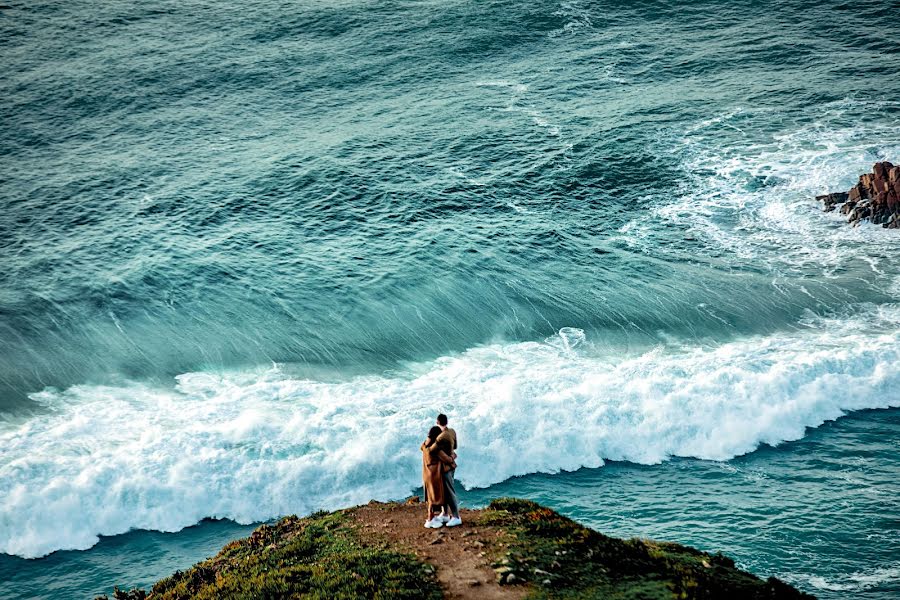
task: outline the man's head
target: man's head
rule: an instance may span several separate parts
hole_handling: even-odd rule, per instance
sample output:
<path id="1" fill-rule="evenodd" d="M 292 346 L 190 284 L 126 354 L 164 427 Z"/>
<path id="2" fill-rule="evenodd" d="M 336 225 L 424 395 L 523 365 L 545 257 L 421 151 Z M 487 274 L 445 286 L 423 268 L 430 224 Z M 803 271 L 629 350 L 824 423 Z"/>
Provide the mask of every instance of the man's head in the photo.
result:
<path id="1" fill-rule="evenodd" d="M 442 413 L 438 415 L 436 420 L 438 425 L 439 426 L 443 429 L 447 427 L 448 419 L 446 415 Z"/>

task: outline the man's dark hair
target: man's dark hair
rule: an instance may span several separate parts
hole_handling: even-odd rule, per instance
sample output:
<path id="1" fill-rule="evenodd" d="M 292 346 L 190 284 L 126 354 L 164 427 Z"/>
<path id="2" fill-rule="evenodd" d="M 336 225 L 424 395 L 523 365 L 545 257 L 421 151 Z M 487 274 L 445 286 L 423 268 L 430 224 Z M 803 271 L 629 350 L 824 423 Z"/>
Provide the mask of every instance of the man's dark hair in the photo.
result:
<path id="1" fill-rule="evenodd" d="M 442 426 L 447 426 L 448 420 L 447 416 L 446 415 L 442 413 L 437 416 L 437 422 Z"/>

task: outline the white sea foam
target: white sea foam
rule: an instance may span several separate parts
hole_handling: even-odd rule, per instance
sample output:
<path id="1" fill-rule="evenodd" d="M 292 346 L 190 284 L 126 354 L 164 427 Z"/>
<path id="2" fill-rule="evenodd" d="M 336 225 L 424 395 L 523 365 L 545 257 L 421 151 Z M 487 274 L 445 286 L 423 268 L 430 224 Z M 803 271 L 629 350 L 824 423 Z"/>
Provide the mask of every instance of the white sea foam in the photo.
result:
<path id="1" fill-rule="evenodd" d="M 207 517 L 228 517 L 244 524 L 281 515 L 404 496 L 417 486 L 420 478 L 418 444 L 438 410 L 449 413 L 461 439 L 459 479 L 467 486 L 487 486 L 515 475 L 602 466 L 604 458 L 654 464 L 674 455 L 724 460 L 751 451 L 760 444 L 801 438 L 806 430 L 851 410 L 900 406 L 900 376 L 895 367 L 900 357 L 900 309 L 880 307 L 858 321 L 817 321 L 793 333 L 733 341 L 717 347 L 662 347 L 629 356 L 601 356 L 579 329 L 566 329 L 545 342 L 488 345 L 426 364 L 411 365 L 404 374 L 369 376 L 328 383 L 292 378 L 277 367 L 262 371 L 225 374 L 192 373 L 179 376 L 175 389 L 163 390 L 136 382 L 117 386 L 76 386 L 63 391 L 48 389 L 33 396 L 47 411 L 23 424 L 0 426 L 0 551 L 32 558 L 63 548 L 89 548 L 100 534 L 118 534 L 134 528 L 175 531 Z"/>
<path id="2" fill-rule="evenodd" d="M 839 580 L 829 580 L 820 576 L 797 577 L 796 579 L 805 579 L 815 588 L 832 591 L 851 592 L 857 592 L 895 582 L 900 582 L 900 563 L 889 567 L 879 568 L 868 571 L 852 573 Z"/>
<path id="3" fill-rule="evenodd" d="M 846 217 L 836 212 L 824 213 L 814 200 L 815 195 L 848 189 L 879 160 L 896 160 L 900 155 L 900 127 L 891 115 L 898 105 L 894 102 L 867 102 L 847 99 L 818 108 L 817 120 L 766 139 L 743 133 L 755 129 L 759 114 L 771 109 L 738 108 L 705 120 L 659 143 L 679 156 L 686 174 L 684 188 L 678 196 L 655 206 L 655 216 L 675 222 L 704 237 L 714 252 L 723 249 L 739 260 L 764 260 L 776 268 L 792 269 L 812 267 L 827 277 L 854 261 L 867 260 L 877 275 L 878 264 L 895 255 L 899 243 L 895 232 L 865 223 L 856 228 L 845 226 Z M 855 125 L 858 113 L 884 114 L 882 121 Z"/>

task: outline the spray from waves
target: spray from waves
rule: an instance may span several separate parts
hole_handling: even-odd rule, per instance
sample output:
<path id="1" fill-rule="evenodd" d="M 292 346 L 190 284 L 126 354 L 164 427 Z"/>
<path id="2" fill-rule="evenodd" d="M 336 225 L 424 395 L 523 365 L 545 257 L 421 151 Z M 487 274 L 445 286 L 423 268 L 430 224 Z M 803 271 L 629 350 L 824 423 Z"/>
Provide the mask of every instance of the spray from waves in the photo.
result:
<path id="1" fill-rule="evenodd" d="M 846 227 L 844 217 L 837 213 L 824 214 L 813 199 L 818 194 L 847 189 L 878 160 L 896 160 L 900 153 L 900 130 L 895 115 L 900 102 L 846 99 L 820 107 L 814 119 L 786 131 L 773 132 L 768 138 L 757 134 L 771 109 L 738 108 L 696 124 L 659 142 L 680 159 L 685 175 L 683 188 L 677 196 L 653 209 L 657 217 L 680 224 L 711 244 L 697 248 L 701 252 L 725 253 L 740 262 L 762 258 L 785 276 L 803 269 L 831 278 L 844 271 L 850 261 L 863 259 L 877 276 L 890 269 L 897 246 L 897 235 L 878 226 Z"/>
<path id="2" fill-rule="evenodd" d="M 47 412 L 20 425 L 4 425 L 0 435 L 0 552 L 36 558 L 59 549 L 87 549 L 102 535 L 118 534 L 135 528 L 173 532 L 207 517 L 229 518 L 242 523 L 405 495 L 419 484 L 418 444 L 438 409 L 451 413 L 461 441 L 459 477 L 466 486 L 487 486 L 517 475 L 601 466 L 605 458 L 655 464 L 673 455 L 722 460 L 752 451 L 761 443 L 773 444 L 802 437 L 805 430 L 854 410 L 900 406 L 900 376 L 894 367 L 900 358 L 900 306 L 871 308 L 865 321 L 811 321 L 794 333 L 734 341 L 714 348 L 686 347 L 659 348 L 624 358 L 598 356 L 579 329 L 565 329 L 548 341 L 474 347 L 463 354 L 409 367 L 406 372 L 328 383 L 292 378 L 279 369 L 228 374 L 192 373 L 180 376 L 175 390 L 159 390 L 137 382 L 118 386 L 76 386 L 63 391 L 49 389 L 34 395 Z"/>

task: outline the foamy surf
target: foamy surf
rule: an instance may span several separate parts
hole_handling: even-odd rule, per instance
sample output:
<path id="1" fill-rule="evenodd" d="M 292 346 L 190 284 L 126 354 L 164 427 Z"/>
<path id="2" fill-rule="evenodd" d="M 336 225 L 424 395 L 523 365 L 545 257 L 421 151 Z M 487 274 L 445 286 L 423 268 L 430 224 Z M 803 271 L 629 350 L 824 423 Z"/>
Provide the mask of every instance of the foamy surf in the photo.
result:
<path id="1" fill-rule="evenodd" d="M 159 389 L 136 381 L 118 386 L 74 386 L 65 390 L 47 389 L 32 396 L 46 411 L 21 425 L 4 425 L 0 435 L 0 552 L 35 558 L 59 549 L 88 549 L 102 536 L 138 529 L 176 531 L 211 516 L 244 523 L 406 495 L 419 484 L 418 443 L 437 411 L 449 412 L 461 439 L 459 479 L 468 487 L 487 486 L 517 475 L 601 466 L 608 459 L 653 464 L 674 456 L 723 460 L 752 451 L 761 444 L 774 444 L 803 437 L 805 430 L 854 410 L 900 406 L 900 377 L 893 366 L 900 358 L 900 309 L 881 306 L 853 320 L 812 320 L 805 329 L 783 334 L 737 340 L 714 347 L 665 346 L 627 356 L 601 356 L 579 329 L 566 329 L 547 341 L 488 345 L 410 367 L 406 372 L 327 383 L 293 378 L 279 368 L 235 373 L 190 373 L 179 376 L 174 389 Z"/>
<path id="2" fill-rule="evenodd" d="M 714 253 L 724 250 L 740 261 L 765 262 L 781 272 L 807 268 L 829 278 L 862 255 L 877 273 L 877 263 L 888 263 L 897 251 L 897 238 L 893 233 L 867 223 L 858 228 L 846 227 L 846 215 L 822 212 L 822 207 L 813 200 L 816 195 L 849 189 L 876 162 L 900 155 L 900 126 L 890 118 L 881 123 L 854 124 L 847 116 L 861 110 L 877 114 L 898 110 L 900 103 L 887 101 L 861 101 L 847 98 L 818 108 L 813 122 L 759 141 L 744 132 L 754 130 L 759 119 L 772 109 L 736 109 L 701 122 L 659 143 L 680 157 L 685 176 L 680 195 L 654 208 L 655 216 L 681 225 L 710 243 L 703 251 Z"/>
<path id="3" fill-rule="evenodd" d="M 849 574 L 844 581 L 830 581 L 823 577 L 817 576 L 807 577 L 810 584 L 816 589 L 840 592 L 847 592 L 858 593 L 887 583 L 900 581 L 900 564 L 895 564 L 889 567 L 878 568 L 867 571 Z"/>

